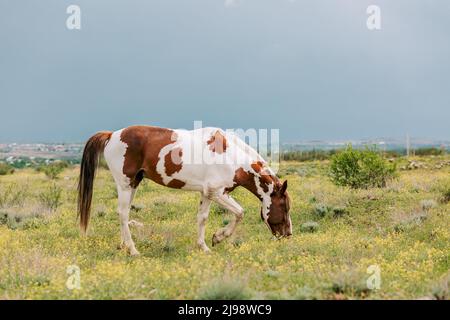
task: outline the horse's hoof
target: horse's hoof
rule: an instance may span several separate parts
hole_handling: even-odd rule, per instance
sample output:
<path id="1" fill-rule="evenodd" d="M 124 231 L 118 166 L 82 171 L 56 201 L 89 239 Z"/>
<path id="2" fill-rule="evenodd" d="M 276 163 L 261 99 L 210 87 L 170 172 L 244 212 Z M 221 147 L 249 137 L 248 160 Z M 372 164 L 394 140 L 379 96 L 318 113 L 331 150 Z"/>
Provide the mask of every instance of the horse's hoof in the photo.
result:
<path id="1" fill-rule="evenodd" d="M 136 250 L 132 250 L 134 251 L 130 251 L 130 256 L 132 257 L 136 257 L 140 255 L 140 253 Z"/>
<path id="2" fill-rule="evenodd" d="M 210 254 L 211 252 L 211 250 L 207 247 L 203 247 L 205 248 L 201 248 L 204 253 L 206 254 Z"/>
<path id="3" fill-rule="evenodd" d="M 210 253 L 211 251 L 206 244 L 202 243 L 204 244 L 199 244 L 198 247 L 200 250 L 206 253 Z"/>

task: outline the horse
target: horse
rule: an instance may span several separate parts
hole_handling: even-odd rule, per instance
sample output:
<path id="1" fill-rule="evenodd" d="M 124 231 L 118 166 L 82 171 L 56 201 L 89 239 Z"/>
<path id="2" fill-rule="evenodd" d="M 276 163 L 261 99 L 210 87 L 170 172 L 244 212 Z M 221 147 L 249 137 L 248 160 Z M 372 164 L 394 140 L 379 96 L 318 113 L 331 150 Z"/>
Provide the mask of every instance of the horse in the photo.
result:
<path id="1" fill-rule="evenodd" d="M 211 251 L 205 241 L 205 229 L 211 203 L 215 203 L 234 214 L 234 220 L 213 234 L 212 246 L 216 245 L 232 234 L 243 217 L 245 210 L 231 197 L 230 192 L 239 187 L 244 187 L 261 201 L 261 218 L 274 236 L 279 238 L 292 236 L 292 224 L 289 212 L 291 200 L 287 191 L 287 181 L 282 182 L 259 154 L 234 133 L 217 128 L 209 127 L 191 130 L 172 129 L 153 126 L 138 125 L 125 128 L 114 132 L 108 131 L 101 131 L 89 138 L 85 145 L 80 168 L 78 188 L 78 213 L 81 231 L 86 235 L 90 214 L 95 174 L 102 154 L 117 186 L 118 196 L 118 210 L 120 221 L 122 247 L 128 250 L 129 254 L 133 256 L 139 254 L 132 239 L 129 227 L 129 215 L 131 204 L 140 182 L 146 178 L 166 187 L 200 192 L 201 196 L 197 217 L 198 231 L 197 245 L 205 252 Z"/>

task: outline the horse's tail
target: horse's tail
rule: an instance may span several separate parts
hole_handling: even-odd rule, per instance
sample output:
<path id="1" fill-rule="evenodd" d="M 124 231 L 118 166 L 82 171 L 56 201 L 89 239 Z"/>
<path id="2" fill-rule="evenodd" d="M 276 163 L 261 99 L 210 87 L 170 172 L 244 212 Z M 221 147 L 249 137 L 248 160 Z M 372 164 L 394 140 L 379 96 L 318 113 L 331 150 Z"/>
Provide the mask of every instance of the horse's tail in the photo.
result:
<path id="1" fill-rule="evenodd" d="M 99 132 L 92 136 L 87 142 L 84 148 L 80 171 L 78 189 L 78 215 L 80 218 L 80 227 L 83 232 L 86 233 L 87 228 L 90 216 L 90 212 L 93 192 L 93 187 L 96 170 L 98 165 L 100 156 L 103 152 L 107 142 L 111 139 L 112 132 Z"/>

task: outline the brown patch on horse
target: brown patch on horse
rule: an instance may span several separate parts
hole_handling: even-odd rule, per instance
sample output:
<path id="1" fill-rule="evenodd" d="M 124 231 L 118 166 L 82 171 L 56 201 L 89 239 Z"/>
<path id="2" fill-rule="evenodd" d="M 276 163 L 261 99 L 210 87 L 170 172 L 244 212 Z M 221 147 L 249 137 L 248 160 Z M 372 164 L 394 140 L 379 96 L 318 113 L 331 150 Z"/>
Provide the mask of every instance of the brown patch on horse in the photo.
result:
<path id="1" fill-rule="evenodd" d="M 171 176 L 175 173 L 180 171 L 182 168 L 182 162 L 181 158 L 183 153 L 181 148 L 178 147 L 173 149 L 167 154 L 166 153 L 164 165 L 165 165 L 165 172 L 167 176 Z"/>
<path id="2" fill-rule="evenodd" d="M 235 175 L 233 180 L 234 184 L 232 187 L 226 188 L 224 192 L 228 193 L 229 192 L 233 191 L 236 187 L 241 186 L 245 188 L 251 192 L 261 200 L 262 200 L 261 196 L 258 194 L 253 173 L 246 171 L 242 168 L 240 168 L 235 171 Z"/>
<path id="3" fill-rule="evenodd" d="M 159 160 L 159 153 L 162 148 L 169 144 L 173 143 L 177 137 L 176 133 L 172 130 L 164 128 L 149 126 L 132 126 L 123 130 L 121 134 L 121 141 L 127 144 L 127 149 L 124 157 L 125 157 L 123 172 L 130 180 L 131 187 L 137 187 L 140 178 L 143 177 L 150 179 L 159 184 L 164 185 L 161 175 L 156 170 L 156 166 Z M 142 171 L 139 175 L 138 173 Z"/>
<path id="4" fill-rule="evenodd" d="M 211 151 L 220 154 L 226 152 L 227 146 L 227 141 L 224 135 L 218 130 L 211 137 L 207 142 Z"/>
<path id="5" fill-rule="evenodd" d="M 256 161 L 258 162 L 253 162 L 251 165 L 252 169 L 256 172 L 259 173 L 261 172 L 264 165 L 261 161 Z"/>
<path id="6" fill-rule="evenodd" d="M 170 181 L 167 185 L 167 187 L 179 189 L 181 189 L 186 183 L 182 181 L 177 179 L 174 179 Z"/>
<path id="7" fill-rule="evenodd" d="M 275 178 L 277 177 L 272 176 L 265 166 L 265 165 L 262 161 L 258 161 L 251 164 L 252 169 L 258 174 L 259 174 L 259 178 L 260 186 L 263 190 L 264 192 L 268 192 L 269 188 L 269 185 L 273 183 L 274 185 L 280 182 Z"/>
<path id="8" fill-rule="evenodd" d="M 269 190 L 269 185 L 273 183 L 273 181 L 271 177 L 267 175 L 261 175 L 259 178 L 260 186 L 266 194 Z"/>

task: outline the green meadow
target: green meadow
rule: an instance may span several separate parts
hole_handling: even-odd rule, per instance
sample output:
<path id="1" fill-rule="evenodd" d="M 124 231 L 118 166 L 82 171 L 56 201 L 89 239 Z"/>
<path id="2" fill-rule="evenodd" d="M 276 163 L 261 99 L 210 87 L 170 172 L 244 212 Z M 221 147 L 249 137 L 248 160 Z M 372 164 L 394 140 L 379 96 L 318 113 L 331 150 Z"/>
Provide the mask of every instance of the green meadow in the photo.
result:
<path id="1" fill-rule="evenodd" d="M 21 169 L 0 177 L 0 299 L 449 299 L 448 288 L 450 277 L 450 155 L 415 157 L 423 166 L 408 168 L 406 158 L 398 158 L 398 177 L 388 182 L 384 188 L 355 189 L 334 185 L 328 176 L 329 161 L 283 162 L 279 174 L 290 183 L 288 188 L 292 201 L 293 237 L 275 241 L 261 220 L 259 201 L 245 189 L 236 189 L 232 194 L 245 210 L 245 215 L 235 234 L 217 246 L 211 247 L 210 241 L 213 233 L 231 221 L 232 216 L 217 206 L 212 207 L 207 225 L 206 237 L 212 250 L 209 255 L 196 248 L 197 229 L 196 216 L 200 194 L 165 188 L 147 180 L 138 189 L 130 219 L 137 221 L 130 229 L 141 256 L 131 257 L 120 247 L 120 226 L 116 211 L 117 193 L 110 172 L 101 168 L 95 182 L 92 216 L 87 237 L 80 235 L 76 215 L 76 206 L 78 167 L 68 167 L 53 179 L 33 169 Z"/>

